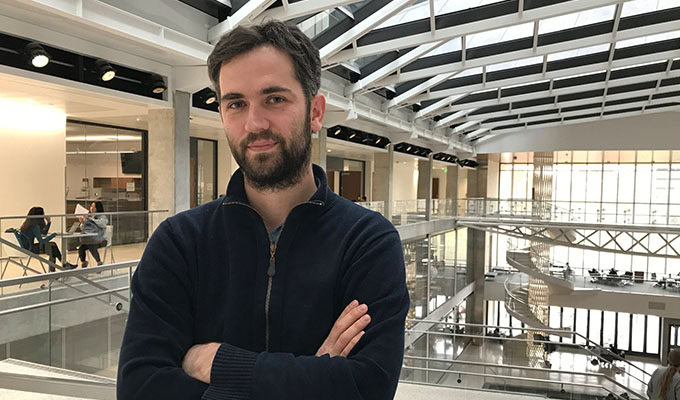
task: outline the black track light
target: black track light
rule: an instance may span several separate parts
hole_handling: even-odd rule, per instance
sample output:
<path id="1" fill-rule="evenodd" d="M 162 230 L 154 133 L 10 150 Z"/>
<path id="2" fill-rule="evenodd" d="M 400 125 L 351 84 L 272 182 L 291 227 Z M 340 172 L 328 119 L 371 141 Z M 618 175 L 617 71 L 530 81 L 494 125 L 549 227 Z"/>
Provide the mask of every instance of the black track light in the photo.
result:
<path id="1" fill-rule="evenodd" d="M 164 78 L 160 75 L 153 73 L 150 78 L 149 83 L 150 88 L 152 92 L 156 94 L 160 94 L 164 92 L 168 89 L 165 83 Z"/>
<path id="2" fill-rule="evenodd" d="M 208 105 L 213 103 L 217 101 L 217 96 L 216 92 L 211 89 L 207 88 L 206 91 L 204 99 L 205 104 Z"/>
<path id="3" fill-rule="evenodd" d="M 37 42 L 29 42 L 25 47 L 25 52 L 31 65 L 36 68 L 42 68 L 46 66 L 50 61 L 50 57 L 46 50 Z"/>
<path id="4" fill-rule="evenodd" d="M 100 59 L 95 61 L 95 68 L 99 79 L 105 82 L 111 81 L 116 75 L 116 70 L 112 67 L 108 61 Z"/>

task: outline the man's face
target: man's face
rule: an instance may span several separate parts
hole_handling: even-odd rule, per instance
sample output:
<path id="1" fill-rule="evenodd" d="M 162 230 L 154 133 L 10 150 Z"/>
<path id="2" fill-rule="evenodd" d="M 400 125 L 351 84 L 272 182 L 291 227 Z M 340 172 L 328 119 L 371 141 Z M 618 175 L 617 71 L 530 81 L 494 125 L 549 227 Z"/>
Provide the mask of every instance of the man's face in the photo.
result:
<path id="1" fill-rule="evenodd" d="M 221 92 L 220 113 L 231 151 L 249 183 L 259 189 L 284 189 L 297 184 L 309 162 L 311 153 L 311 129 L 320 130 L 319 101 L 325 104 L 322 96 L 317 95 L 308 106 L 300 83 L 296 80 L 292 63 L 286 54 L 270 46 L 261 46 L 247 53 L 237 56 L 221 67 L 219 80 Z"/>

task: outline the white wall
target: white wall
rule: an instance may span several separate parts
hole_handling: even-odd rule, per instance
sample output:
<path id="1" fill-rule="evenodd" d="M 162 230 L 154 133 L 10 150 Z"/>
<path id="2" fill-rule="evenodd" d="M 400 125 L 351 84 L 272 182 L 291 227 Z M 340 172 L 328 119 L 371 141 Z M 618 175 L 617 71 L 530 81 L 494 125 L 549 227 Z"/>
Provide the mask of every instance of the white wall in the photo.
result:
<path id="1" fill-rule="evenodd" d="M 0 192 L 0 216 L 26 215 L 31 206 L 42 206 L 48 214 L 64 214 L 65 204 L 64 196 L 65 190 L 65 142 L 66 120 L 65 114 L 53 109 L 0 99 L 0 180 L 2 184 Z M 2 222 L 2 231 L 9 227 L 18 227 L 22 221 Z"/>
<path id="2" fill-rule="evenodd" d="M 418 175 L 417 162 L 411 157 L 398 157 L 395 153 L 395 161 L 393 173 L 393 201 L 408 200 L 417 200 L 417 191 Z"/>

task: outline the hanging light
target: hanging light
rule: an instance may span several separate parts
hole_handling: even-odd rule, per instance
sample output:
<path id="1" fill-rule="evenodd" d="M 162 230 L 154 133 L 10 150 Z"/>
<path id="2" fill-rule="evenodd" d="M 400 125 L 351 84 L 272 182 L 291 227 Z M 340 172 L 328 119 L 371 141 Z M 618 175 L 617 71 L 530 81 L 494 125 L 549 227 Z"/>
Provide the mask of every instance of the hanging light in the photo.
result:
<path id="1" fill-rule="evenodd" d="M 42 68 L 46 66 L 50 61 L 50 57 L 46 50 L 37 42 L 29 42 L 25 47 L 25 52 L 27 55 L 30 63 L 33 67 L 38 68 Z"/>
<path id="2" fill-rule="evenodd" d="M 99 59 L 95 61 L 95 68 L 100 79 L 106 82 L 110 81 L 114 78 L 116 74 L 116 70 L 105 60 Z"/>

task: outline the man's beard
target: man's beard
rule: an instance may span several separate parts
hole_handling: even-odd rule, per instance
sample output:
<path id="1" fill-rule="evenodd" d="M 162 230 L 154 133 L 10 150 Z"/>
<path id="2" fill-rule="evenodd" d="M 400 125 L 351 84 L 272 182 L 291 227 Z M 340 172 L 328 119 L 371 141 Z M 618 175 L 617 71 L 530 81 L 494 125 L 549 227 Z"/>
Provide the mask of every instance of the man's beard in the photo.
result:
<path id="1" fill-rule="evenodd" d="M 279 134 L 268 130 L 257 132 L 250 132 L 246 138 L 239 144 L 229 141 L 230 148 L 235 159 L 243 172 L 246 179 L 256 190 L 281 190 L 289 188 L 299 183 L 311 158 L 311 123 L 309 113 L 307 111 L 304 125 L 295 127 L 289 142 Z M 279 149 L 278 151 L 258 153 L 248 159 L 247 155 L 247 146 L 257 140 L 272 140 L 276 142 Z"/>

